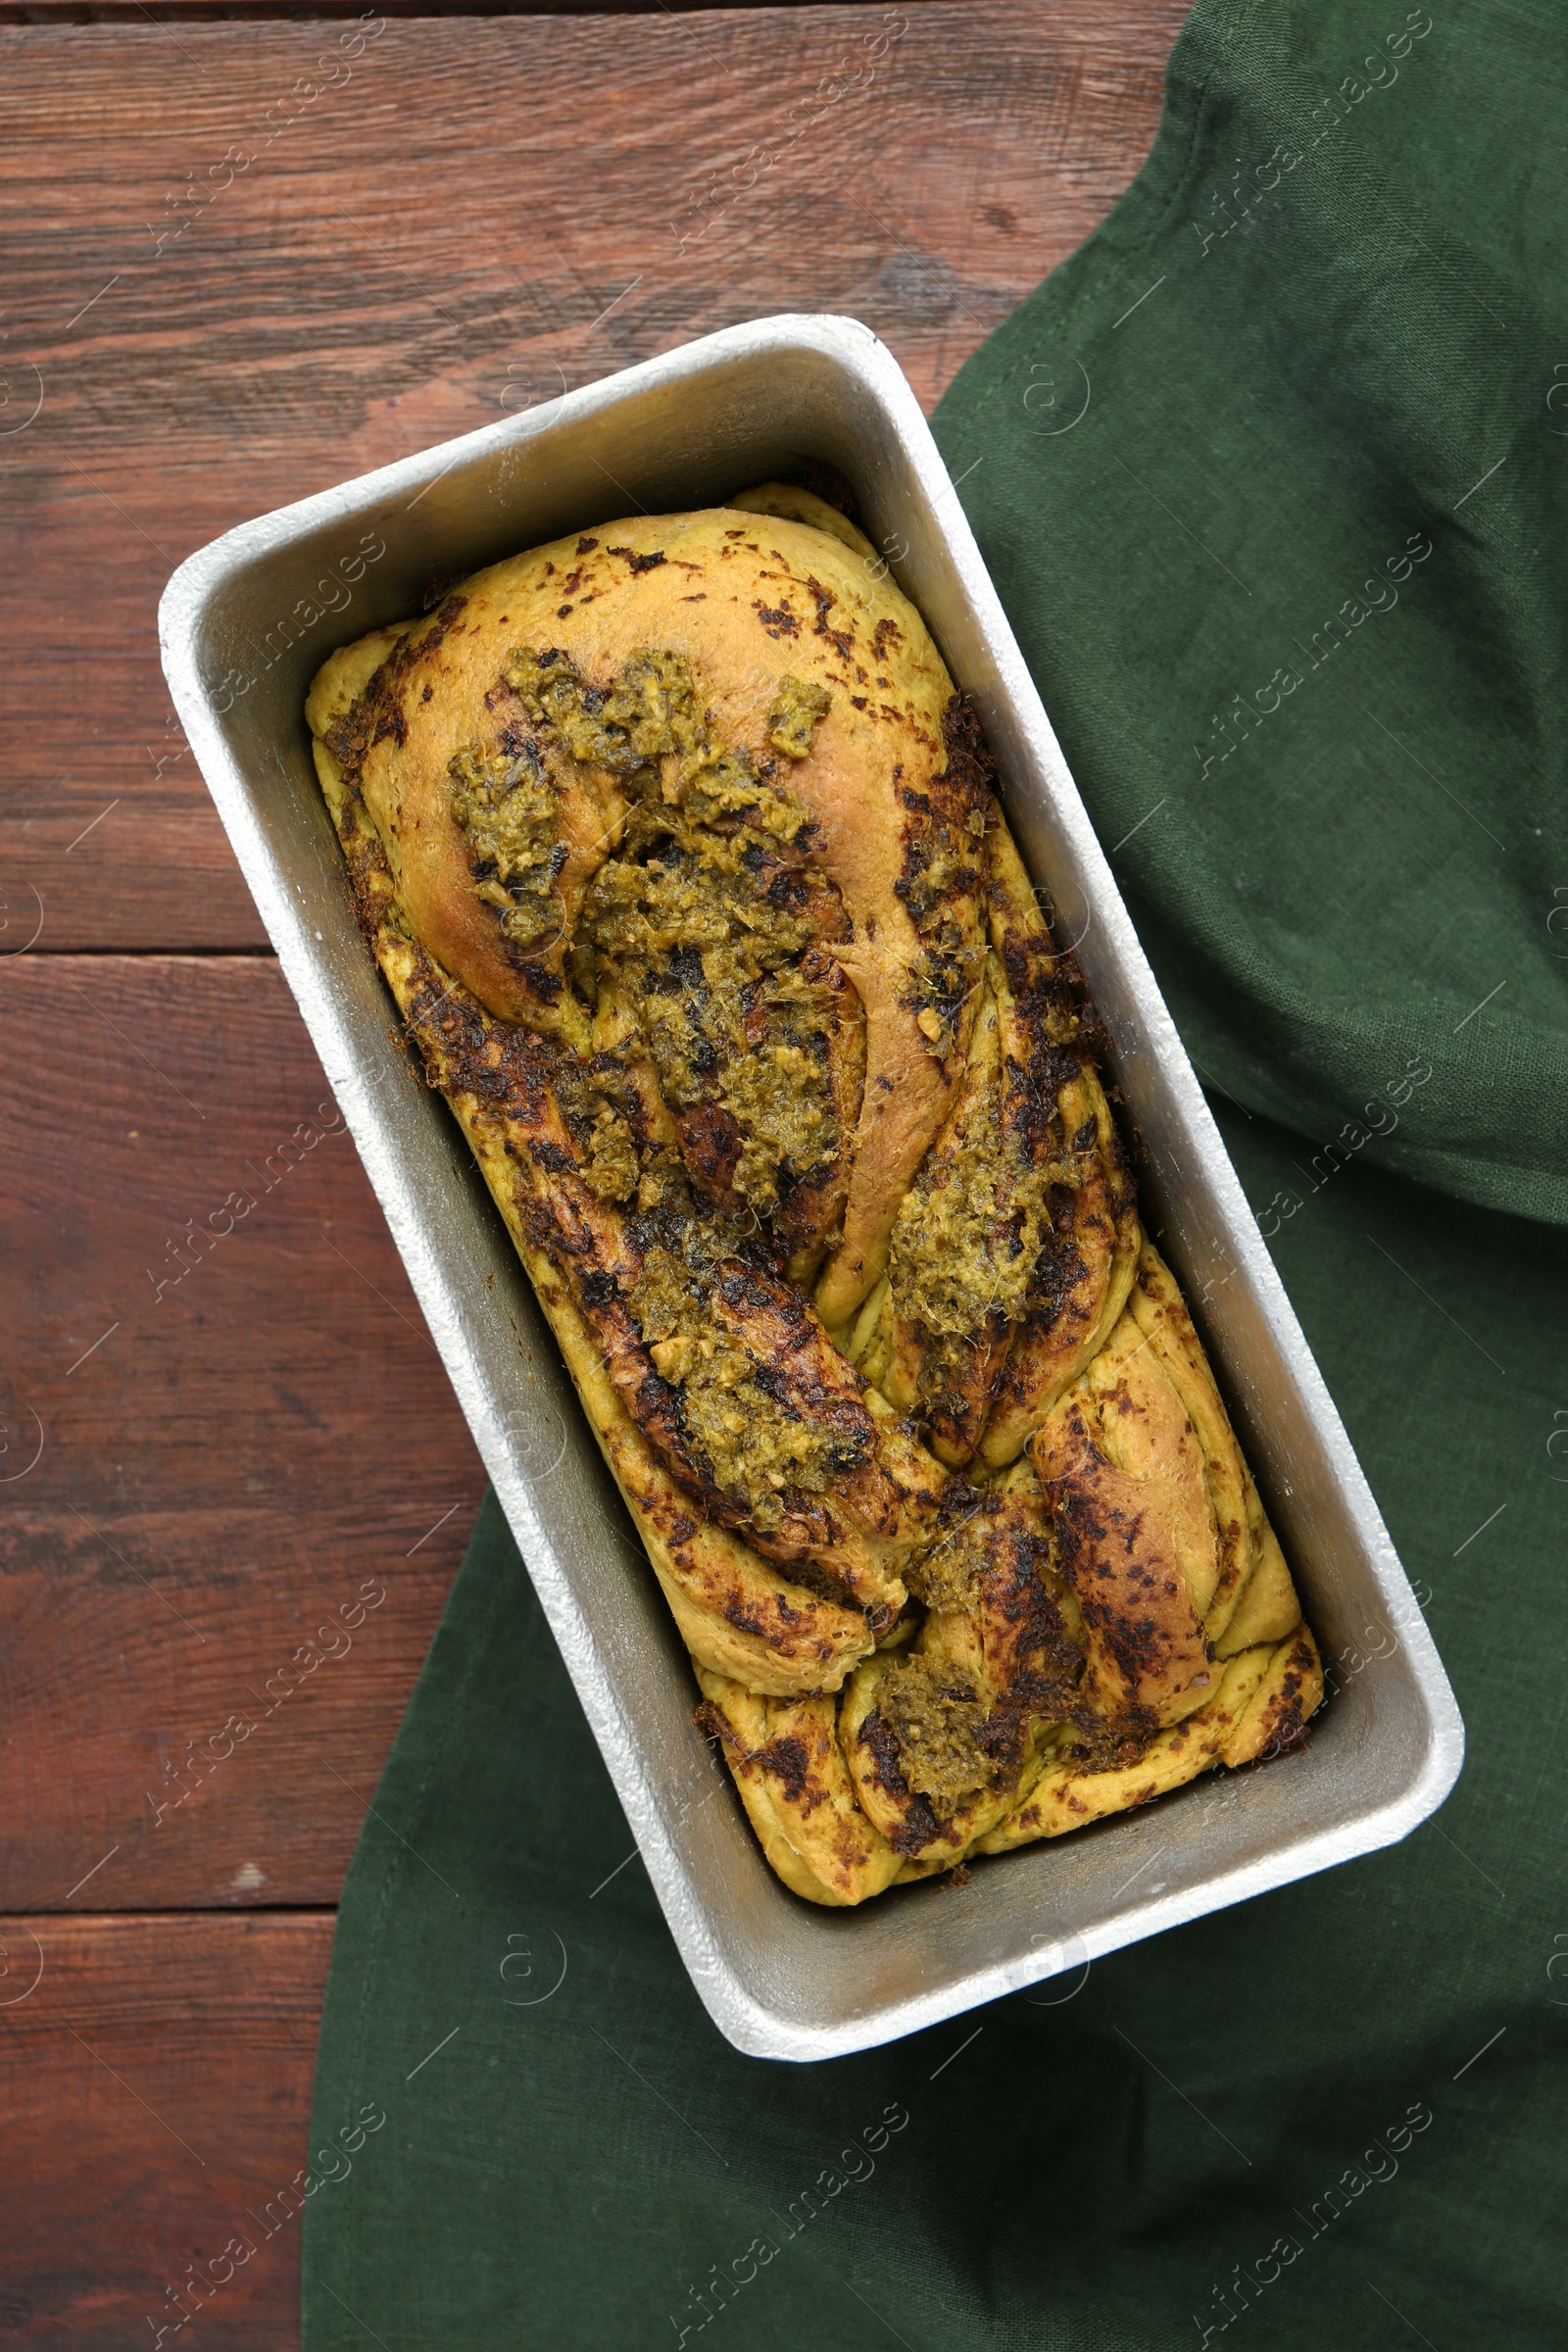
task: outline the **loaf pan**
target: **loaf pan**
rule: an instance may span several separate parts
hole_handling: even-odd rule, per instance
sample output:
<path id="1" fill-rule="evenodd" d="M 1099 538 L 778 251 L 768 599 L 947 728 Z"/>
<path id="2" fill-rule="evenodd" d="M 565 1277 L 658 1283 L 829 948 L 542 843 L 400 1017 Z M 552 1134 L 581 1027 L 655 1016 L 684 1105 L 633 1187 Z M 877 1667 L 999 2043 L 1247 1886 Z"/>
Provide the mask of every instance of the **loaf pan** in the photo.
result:
<path id="1" fill-rule="evenodd" d="M 1462 1760 L 1463 1726 L 1429 1633 L 1234 1173 L 913 393 L 872 332 L 844 317 L 768 318 L 723 331 L 238 527 L 182 564 L 161 601 L 163 660 L 173 702 L 378 1199 L 592 1727 L 686 1967 L 720 2032 L 745 2052 L 804 2062 L 871 2046 L 1054 1976 L 1063 1998 L 1094 1957 L 1402 1838 L 1442 1803 Z M 818 1910 L 789 1893 L 768 1869 L 726 1775 L 691 1719 L 696 1692 L 689 1662 L 497 1213 L 444 1103 L 417 1080 L 351 909 L 340 852 L 316 783 L 302 707 L 310 678 L 333 647 L 419 609 L 429 584 L 626 513 L 689 510 L 788 470 L 803 456 L 828 461 L 852 481 L 866 529 L 976 705 L 999 763 L 1008 819 L 1064 946 L 1071 943 L 1111 1038 L 1110 1067 L 1137 1137 L 1142 1214 L 1184 1288 L 1327 1661 L 1356 1657 L 1299 1750 L 1256 1769 L 1207 1777 L 1139 1812 L 978 1865 L 960 1891 L 913 1886 L 855 1911 Z"/>

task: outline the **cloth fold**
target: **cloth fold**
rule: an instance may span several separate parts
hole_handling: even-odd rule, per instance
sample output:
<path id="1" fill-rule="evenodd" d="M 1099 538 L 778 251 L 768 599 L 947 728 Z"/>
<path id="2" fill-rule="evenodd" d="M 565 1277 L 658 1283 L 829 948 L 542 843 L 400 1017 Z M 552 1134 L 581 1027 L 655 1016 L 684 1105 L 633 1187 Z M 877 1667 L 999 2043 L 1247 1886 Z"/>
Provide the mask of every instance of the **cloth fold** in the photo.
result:
<path id="1" fill-rule="evenodd" d="M 1562 467 L 1568 464 L 1568 338 L 1561 341 L 1568 198 L 1544 138 L 1568 69 L 1568 21 L 1530 0 L 1386 9 L 1333 0 L 1200 0 L 1171 61 L 1167 111 L 1152 162 L 1111 217 L 961 370 L 935 422 L 954 476 L 1241 1173 L 1428 1616 L 1468 1722 L 1468 1767 L 1446 1808 L 1402 1845 L 1200 1922 L 893 2047 L 808 2069 L 744 2059 L 720 2040 L 683 1973 L 513 1543 L 488 1501 L 365 1829 L 344 1894 L 318 2059 L 305 2233 L 305 2351 L 728 2344 L 749 2351 L 1162 2352 L 1230 2335 L 1292 2352 L 1479 2340 L 1530 2352 L 1561 2344 L 1568 1916 L 1562 1909 L 1562 1544 L 1568 1494 L 1564 962 Z M 1343 1683 L 1396 1631 L 1373 1626 L 1332 1665 Z"/>

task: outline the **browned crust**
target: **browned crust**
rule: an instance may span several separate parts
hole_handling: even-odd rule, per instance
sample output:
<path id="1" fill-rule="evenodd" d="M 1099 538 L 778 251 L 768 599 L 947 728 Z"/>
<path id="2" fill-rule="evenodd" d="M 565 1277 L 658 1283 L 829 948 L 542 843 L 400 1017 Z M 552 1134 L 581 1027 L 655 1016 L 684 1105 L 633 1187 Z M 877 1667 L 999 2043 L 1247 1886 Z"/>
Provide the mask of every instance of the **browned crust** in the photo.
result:
<path id="1" fill-rule="evenodd" d="M 809 1899 L 833 1906 L 854 1905 L 883 1890 L 899 1876 L 904 1858 L 878 1834 L 858 1805 L 838 1739 L 835 1703 L 829 1698 L 761 1699 L 728 1680 L 700 1669 L 698 1679 L 706 1698 L 697 1720 L 720 1740 L 746 1808 L 769 1860 L 782 1878 Z"/>
<path id="2" fill-rule="evenodd" d="M 1139 1234 L 1132 1181 L 1096 1065 L 1102 1034 L 1069 957 L 1059 956 L 993 798 L 991 763 L 914 612 L 887 586 L 869 594 L 864 547 L 778 486 L 754 511 L 642 519 L 498 566 L 449 595 L 428 620 L 379 632 L 330 659 L 311 691 L 318 770 L 343 845 L 357 914 L 426 1069 L 463 1126 L 526 1265 L 700 1675 L 703 1727 L 719 1740 L 770 1865 L 804 1898 L 836 1906 L 1143 1802 L 1207 1768 L 1268 1760 L 1298 1744 L 1324 1692 L 1321 1667 L 1284 1561 L 1175 1282 Z M 832 682 L 831 713 L 789 780 L 812 810 L 808 845 L 832 903 L 810 980 L 841 1002 L 830 1044 L 833 1110 L 852 1146 L 779 1218 L 780 1271 L 742 1253 L 713 1278 L 711 1321 L 761 1352 L 775 1396 L 840 1437 L 843 1467 L 827 1496 L 794 1497 L 764 1534 L 705 1467 L 627 1303 L 642 1246 L 629 1217 L 595 1191 L 559 1092 L 563 1052 L 592 1058 L 594 1033 L 564 975 L 564 941 L 524 958 L 507 949 L 455 852 L 446 760 L 455 707 L 512 728 L 497 650 L 533 641 L 547 602 L 589 675 L 604 676 L 638 643 L 679 641 L 679 611 L 728 602 L 701 618 L 689 650 L 717 678 L 730 736 L 754 743 L 781 665 Z M 1038 1164 L 1070 1160 L 1020 1323 L 990 1313 L 942 1353 L 894 1316 L 883 1272 L 897 1205 L 920 1161 L 953 1135 L 984 1065 L 996 1075 L 1007 1136 Z M 922 1795 L 898 1739 L 890 1679 L 917 1660 L 981 1720 L 986 1784 L 955 1809 Z M 678 1146 L 694 1178 L 715 1198 L 731 1187 L 739 1140 L 715 1103 L 671 1117 L 651 1074 L 622 1067 L 640 1139 Z M 564 775 L 565 916 L 622 818 L 612 777 Z M 972 1519 L 984 1534 L 967 1585 L 910 1566 L 925 1608 L 906 1609 L 901 1570 Z M 919 1437 L 982 1482 L 945 1481 Z M 814 1312 L 801 1295 L 821 1264 Z"/>
<path id="3" fill-rule="evenodd" d="M 318 771 L 343 843 L 357 914 L 433 1084 L 439 1085 L 479 1160 L 579 1389 L 589 1417 L 693 1654 L 721 1673 L 742 1675 L 760 1690 L 835 1690 L 876 1639 L 863 1611 L 831 1600 L 777 1574 L 758 1552 L 697 1509 L 627 1408 L 570 1286 L 528 1212 L 538 1206 L 536 1191 L 520 1179 L 539 1121 L 550 1115 L 537 1043 L 524 1031 L 496 1021 L 439 968 L 402 925 L 389 867 L 374 828 L 329 753 L 318 745 Z"/>
<path id="4" fill-rule="evenodd" d="M 1042 1256 L 1030 1308 L 1005 1361 L 980 1446 L 981 1458 L 992 1468 L 1014 1461 L 1056 1399 L 1102 1344 L 1120 1314 L 1136 1271 L 1140 1242 L 1135 1192 L 1119 1136 L 1094 1063 L 1099 1031 L 1071 958 L 1055 955 L 1042 914 L 1011 839 L 1003 827 L 991 845 L 990 930 L 1006 981 L 1000 999 L 1009 1095 L 1004 1112 L 1038 1155 L 1049 1156 L 1058 1138 L 1077 1153 L 1078 1185 L 1058 1200 L 1054 1246 Z"/>

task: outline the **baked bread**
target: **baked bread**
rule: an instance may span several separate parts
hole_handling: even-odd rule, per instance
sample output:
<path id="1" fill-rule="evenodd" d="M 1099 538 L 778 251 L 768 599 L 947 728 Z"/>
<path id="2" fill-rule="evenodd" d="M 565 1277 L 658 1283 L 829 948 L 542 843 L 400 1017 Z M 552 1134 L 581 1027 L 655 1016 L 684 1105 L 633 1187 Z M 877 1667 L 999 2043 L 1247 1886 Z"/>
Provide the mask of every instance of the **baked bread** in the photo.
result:
<path id="1" fill-rule="evenodd" d="M 466 1133 L 542 1301 L 696 1666 L 702 1725 L 720 1740 L 769 1863 L 799 1895 L 835 1905 L 1137 1804 L 1213 1765 L 1245 1763 L 1297 1741 L 1323 1690 L 1313 1640 L 1176 1285 L 1139 1226 L 1133 1184 L 1097 1067 L 1098 1024 L 1068 956 L 1059 954 L 1001 815 L 982 740 L 920 618 L 850 520 L 810 492 L 771 483 L 719 509 L 600 525 L 480 571 L 426 615 L 343 648 L 317 674 L 307 706 L 318 775 L 345 853 L 358 917 L 425 1067 Z"/>

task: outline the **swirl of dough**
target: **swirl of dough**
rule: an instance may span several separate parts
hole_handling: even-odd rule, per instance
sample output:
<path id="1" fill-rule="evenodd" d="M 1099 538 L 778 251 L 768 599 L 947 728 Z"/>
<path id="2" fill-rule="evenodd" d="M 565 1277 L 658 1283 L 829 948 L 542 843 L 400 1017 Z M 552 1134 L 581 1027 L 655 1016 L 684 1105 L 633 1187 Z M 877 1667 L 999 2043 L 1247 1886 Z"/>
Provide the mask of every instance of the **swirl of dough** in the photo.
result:
<path id="1" fill-rule="evenodd" d="M 433 612 L 341 649 L 317 675 L 306 710 L 361 925 L 423 1064 L 466 1135 L 536 1290 L 698 1673 L 703 1727 L 719 1741 L 769 1864 L 799 1895 L 836 1906 L 1138 1803 L 1213 1765 L 1247 1763 L 1294 1744 L 1322 1694 L 1321 1671 L 1286 1566 L 1176 1284 L 1139 1229 L 1133 1184 L 1099 1066 L 1103 1035 L 1069 956 L 1059 956 L 1002 815 L 984 744 L 922 621 L 851 521 L 808 492 L 775 482 L 719 509 L 615 521 L 509 559 L 449 589 Z"/>

